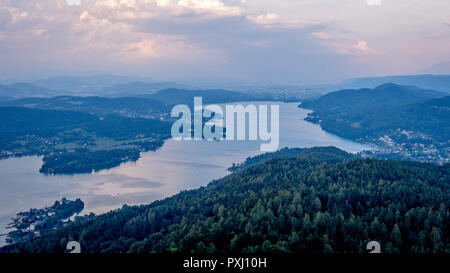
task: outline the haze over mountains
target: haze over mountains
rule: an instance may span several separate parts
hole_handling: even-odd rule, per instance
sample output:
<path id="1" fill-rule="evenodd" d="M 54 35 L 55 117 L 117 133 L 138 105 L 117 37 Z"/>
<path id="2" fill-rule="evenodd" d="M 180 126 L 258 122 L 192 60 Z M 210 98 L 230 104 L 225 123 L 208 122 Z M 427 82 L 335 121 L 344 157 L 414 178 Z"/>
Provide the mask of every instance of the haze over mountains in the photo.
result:
<path id="1" fill-rule="evenodd" d="M 13 106 L 33 108 L 59 110 L 67 110 L 83 112 L 99 115 L 111 114 L 111 113 L 129 116 L 146 116 L 158 113 L 166 113 L 170 111 L 171 104 L 165 103 L 148 98 L 126 97 L 115 98 L 95 97 L 65 96 L 57 96 L 59 97 L 47 98 L 24 98 L 5 101 L 1 104 L 5 106 Z"/>
<path id="2" fill-rule="evenodd" d="M 145 94 L 150 94 L 164 89 L 173 88 L 186 88 L 189 86 L 172 82 L 155 82 L 149 78 L 117 76 L 108 75 L 102 76 L 77 77 L 65 76 L 60 76 L 28 82 L 22 81 L 2 81 L 3 84 L 0 83 L 0 97 L 11 97 L 15 98 L 22 97 L 47 97 L 64 95 L 99 96 L 117 97 L 122 96 Z"/>
<path id="3" fill-rule="evenodd" d="M 352 79 L 345 80 L 338 84 L 294 85 L 260 85 L 256 83 L 250 85 L 234 84 L 231 80 L 228 84 L 220 83 L 203 85 L 199 88 L 195 86 L 178 82 L 162 81 L 157 81 L 147 78 L 117 76 L 107 75 L 105 76 L 75 77 L 63 76 L 53 77 L 46 79 L 27 82 L 26 81 L 6 80 L 0 82 L 0 98 L 47 97 L 66 95 L 77 96 L 100 96 L 113 97 L 136 96 L 153 94 L 165 89 L 180 89 L 195 90 L 222 89 L 235 90 L 250 94 L 272 95 L 274 97 L 285 100 L 297 100 L 321 95 L 341 89 L 372 88 L 388 83 L 415 86 L 420 88 L 450 93 L 450 75 L 418 75 L 400 76 L 372 77 Z"/>
<path id="4" fill-rule="evenodd" d="M 9 97 L 13 98 L 30 97 L 48 97 L 60 95 L 70 93 L 66 91 L 60 91 L 48 89 L 34 84 L 21 82 L 22 83 L 16 83 L 9 85 L 0 85 L 0 97 Z"/>
<path id="5" fill-rule="evenodd" d="M 381 85 L 389 83 L 394 83 L 400 85 L 406 85 L 415 86 L 424 89 L 428 89 L 450 93 L 450 75 L 438 75 L 427 74 L 423 75 L 402 75 L 396 76 L 374 77 L 366 77 L 362 78 L 350 79 L 344 81 L 340 84 L 342 88 L 374 88 Z"/>
<path id="6" fill-rule="evenodd" d="M 97 76 L 78 77 L 68 76 L 60 76 L 52 77 L 45 79 L 38 80 L 33 82 L 37 85 L 51 89 L 55 89 L 66 90 L 74 92 L 88 92 L 99 91 L 105 88 L 120 84 L 123 84 L 136 81 L 153 81 L 149 78 L 133 77 L 122 76 L 108 75 L 101 75 Z"/>

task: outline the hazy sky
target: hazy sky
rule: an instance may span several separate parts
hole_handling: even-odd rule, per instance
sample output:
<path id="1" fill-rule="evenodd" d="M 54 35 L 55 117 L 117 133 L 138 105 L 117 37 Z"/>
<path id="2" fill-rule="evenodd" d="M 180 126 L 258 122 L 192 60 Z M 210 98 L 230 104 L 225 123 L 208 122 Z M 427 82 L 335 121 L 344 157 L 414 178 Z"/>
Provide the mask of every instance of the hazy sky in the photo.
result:
<path id="1" fill-rule="evenodd" d="M 0 78 L 46 77 L 56 75 L 120 74 L 151 77 L 158 80 L 232 80 L 249 83 L 296 83 L 325 82 L 348 77 L 358 76 L 418 73 L 434 66 L 450 74 L 450 0 L 165 0 L 0 0 Z"/>

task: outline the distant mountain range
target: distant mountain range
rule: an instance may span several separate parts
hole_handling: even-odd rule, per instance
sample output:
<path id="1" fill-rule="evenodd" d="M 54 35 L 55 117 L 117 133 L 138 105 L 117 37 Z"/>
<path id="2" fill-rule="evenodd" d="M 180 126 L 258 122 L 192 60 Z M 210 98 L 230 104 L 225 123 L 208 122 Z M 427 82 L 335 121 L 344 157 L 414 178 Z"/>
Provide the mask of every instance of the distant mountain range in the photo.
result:
<path id="1" fill-rule="evenodd" d="M 262 99 L 254 95 L 246 94 L 239 92 L 235 91 L 223 90 L 195 90 L 173 89 L 166 89 L 151 95 L 146 95 L 141 97 L 149 98 L 160 101 L 173 104 L 186 104 L 191 105 L 194 101 L 194 97 L 202 97 L 204 105 L 205 104 L 226 103 L 242 101 L 248 101 Z"/>
<path id="2" fill-rule="evenodd" d="M 0 97 L 9 97 L 13 98 L 28 97 L 48 97 L 55 96 L 63 94 L 67 94 L 71 92 L 54 90 L 39 86 L 29 83 L 16 83 L 9 85 L 0 85 Z"/>
<path id="3" fill-rule="evenodd" d="M 107 96 L 122 96 L 139 95 L 143 95 L 152 94 L 165 89 L 173 88 L 184 89 L 188 87 L 181 84 L 170 82 L 154 82 L 150 83 L 137 81 L 123 84 L 120 84 L 105 88 L 104 88 L 98 93 Z"/>
<path id="4" fill-rule="evenodd" d="M 120 77 L 118 78 L 110 76 L 81 78 L 61 76 L 37 81 L 30 83 L 21 82 L 8 85 L 0 84 L 0 101 L 10 99 L 25 98 L 45 98 L 61 96 L 85 96 L 120 97 L 141 97 L 154 98 L 160 101 L 176 104 L 181 103 L 187 103 L 187 99 L 192 100 L 194 96 L 203 96 L 208 103 L 240 101 L 256 98 L 254 96 L 235 91 L 221 90 L 193 90 L 184 85 L 172 82 L 148 82 L 136 81 L 128 82 L 128 77 Z M 115 84 L 112 83 L 125 81 L 127 82 Z"/>
<path id="5" fill-rule="evenodd" d="M 94 97 L 59 96 L 58 97 L 48 98 L 26 98 L 11 100 L 0 102 L 1 105 L 8 106 L 16 106 L 41 109 L 64 110 L 78 111 L 98 115 L 104 115 L 113 113 L 128 116 L 143 116 L 161 113 L 167 113 L 170 109 L 170 104 L 147 98 L 127 97 L 116 98 Z"/>
<path id="6" fill-rule="evenodd" d="M 400 85 L 409 85 L 414 86 L 425 89 L 429 89 L 439 91 L 450 93 L 450 75 L 437 75 L 426 74 L 422 75 L 411 75 L 397 76 L 375 77 L 367 77 L 363 78 L 351 79 L 345 81 L 340 84 L 340 88 L 372 88 L 388 83 L 394 83 Z"/>
<path id="7" fill-rule="evenodd" d="M 174 82 L 157 82 L 147 78 L 105 75 L 103 76 L 80 77 L 60 76 L 29 82 L 13 80 L 4 80 L 0 81 L 0 100 L 9 97 L 15 98 L 32 97 L 50 97 L 66 95 L 77 96 L 93 96 L 116 97 L 141 96 L 154 94 L 161 90 L 170 89 L 184 89 L 195 90 L 201 89 L 196 87 Z M 345 89 L 373 88 L 388 83 L 394 83 L 400 85 L 404 85 L 415 86 L 420 88 L 450 93 L 450 75 L 407 75 L 405 76 L 369 77 L 352 79 L 346 80 L 339 84 L 325 84 L 310 86 L 278 86 L 280 85 L 248 86 L 232 87 L 231 90 L 238 90 L 246 94 L 252 94 L 259 97 L 264 96 L 270 99 L 290 101 L 298 101 L 305 98 L 318 96 L 333 91 Z M 214 87 L 201 90 L 213 89 L 218 88 Z M 219 90 L 224 87 L 219 87 Z"/>
<path id="8" fill-rule="evenodd" d="M 58 76 L 40 80 L 34 81 L 33 83 L 40 86 L 50 89 L 62 90 L 66 90 L 78 93 L 84 93 L 93 95 L 105 88 L 120 84 L 124 84 L 136 81 L 152 81 L 148 78 L 134 77 L 121 76 L 109 75 L 101 75 L 99 76 L 78 77 L 66 76 Z"/>

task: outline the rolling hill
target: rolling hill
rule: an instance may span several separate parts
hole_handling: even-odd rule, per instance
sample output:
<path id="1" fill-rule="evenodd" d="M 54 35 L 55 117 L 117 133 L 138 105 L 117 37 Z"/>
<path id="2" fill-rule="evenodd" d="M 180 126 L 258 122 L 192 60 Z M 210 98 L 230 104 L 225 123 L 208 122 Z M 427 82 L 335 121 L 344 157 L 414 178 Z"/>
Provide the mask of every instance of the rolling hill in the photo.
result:
<path id="1" fill-rule="evenodd" d="M 170 137 L 171 123 L 158 120 L 142 118 L 132 118 L 111 114 L 100 116 L 73 111 L 53 110 L 47 110 L 17 107 L 0 107 L 0 158 L 15 157 L 30 155 L 43 155 L 44 163 L 40 171 L 46 174 L 63 174 L 88 173 L 118 166 L 124 162 L 137 160 L 140 156 L 140 152 L 154 150 L 162 146 L 165 139 Z"/>
<path id="2" fill-rule="evenodd" d="M 307 101 L 300 106 L 315 111 L 309 114 L 306 120 L 319 124 L 326 130 L 343 137 L 379 146 L 380 150 L 380 155 L 404 159 L 411 159 L 435 162 L 441 164 L 449 161 L 450 153 L 450 97 L 442 97 L 442 93 L 412 87 L 387 84 L 374 89 L 344 90 L 328 94 L 316 100 Z"/>
<path id="3" fill-rule="evenodd" d="M 371 77 L 352 79 L 347 80 L 342 83 L 340 87 L 349 88 L 371 88 L 388 83 L 394 83 L 399 85 L 403 85 L 416 86 L 420 88 L 440 91 L 450 93 L 450 75 L 439 75 L 425 74 L 423 75 L 407 75 L 395 76 L 375 77 Z"/>
<path id="4" fill-rule="evenodd" d="M 171 105 L 162 102 L 147 98 L 127 97 L 115 98 L 93 97 L 57 96 L 59 97 L 47 98 L 25 98 L 0 102 L 1 105 L 8 106 L 15 106 L 42 109 L 57 110 L 65 110 L 78 111 L 97 115 L 99 114 L 103 115 L 113 113 L 128 116 L 150 116 L 155 114 L 166 113 L 170 111 Z"/>

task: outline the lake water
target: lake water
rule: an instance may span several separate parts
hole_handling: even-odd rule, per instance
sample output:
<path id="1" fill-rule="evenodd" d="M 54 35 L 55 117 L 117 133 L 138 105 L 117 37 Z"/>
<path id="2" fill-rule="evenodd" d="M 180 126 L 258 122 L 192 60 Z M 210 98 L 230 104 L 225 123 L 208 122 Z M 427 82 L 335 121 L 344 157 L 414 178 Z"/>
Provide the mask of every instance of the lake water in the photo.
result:
<path id="1" fill-rule="evenodd" d="M 167 140 L 163 147 L 155 152 L 147 152 L 136 162 L 125 163 L 115 168 L 98 172 L 93 174 L 48 176 L 38 173 L 42 163 L 41 157 L 35 156 L 0 160 L 0 234 L 8 232 L 5 228 L 9 221 L 17 212 L 27 210 L 31 208 L 41 208 L 51 205 L 63 196 L 72 199 L 81 198 L 85 203 L 85 209 L 82 214 L 91 212 L 100 213 L 119 208 L 124 204 L 132 205 L 144 204 L 173 195 L 183 190 L 192 189 L 207 185 L 211 180 L 220 178 L 228 174 L 226 169 L 234 163 L 243 162 L 247 157 L 260 154 L 260 143 L 248 141 L 181 141 Z M 368 146 L 340 138 L 324 131 L 319 126 L 303 120 L 310 110 L 298 108 L 298 103 L 275 103 L 280 105 L 280 148 L 291 147 L 334 146 L 350 152 L 356 152 L 366 149 L 371 149 Z M 4 245 L 4 237 L 0 235 L 0 245 Z"/>

